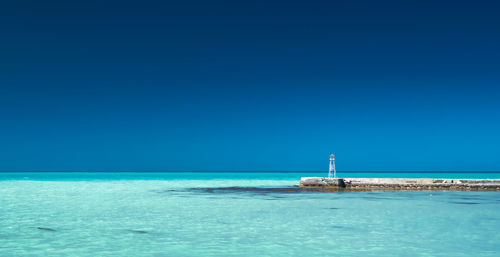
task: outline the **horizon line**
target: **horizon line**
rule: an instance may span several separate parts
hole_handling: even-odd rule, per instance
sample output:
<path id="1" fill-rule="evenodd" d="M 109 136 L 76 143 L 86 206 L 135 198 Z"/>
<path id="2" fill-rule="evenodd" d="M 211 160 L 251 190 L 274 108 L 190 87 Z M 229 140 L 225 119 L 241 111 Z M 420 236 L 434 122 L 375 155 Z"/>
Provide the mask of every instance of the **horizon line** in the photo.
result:
<path id="1" fill-rule="evenodd" d="M 0 170 L 0 173 L 5 173 L 38 172 L 42 173 L 43 172 L 75 172 L 73 173 L 81 172 L 96 173 L 100 172 L 105 173 L 121 173 L 119 172 L 128 173 L 180 173 L 324 173 L 328 173 L 328 171 L 289 171 L 283 170 L 279 171 L 265 170 L 253 170 L 249 171 L 241 170 L 162 170 L 95 170 L 11 170 L 13 171 L 5 170 Z M 416 170 L 399 171 L 395 170 L 391 170 L 387 171 L 382 170 L 360 171 L 350 170 L 348 171 L 337 171 L 337 173 L 405 173 L 500 173 L 500 171 L 495 171 L 491 170 L 485 171 L 479 170 L 471 171 L 463 170 L 459 171 L 435 170 L 426 170 L 422 171 Z"/>

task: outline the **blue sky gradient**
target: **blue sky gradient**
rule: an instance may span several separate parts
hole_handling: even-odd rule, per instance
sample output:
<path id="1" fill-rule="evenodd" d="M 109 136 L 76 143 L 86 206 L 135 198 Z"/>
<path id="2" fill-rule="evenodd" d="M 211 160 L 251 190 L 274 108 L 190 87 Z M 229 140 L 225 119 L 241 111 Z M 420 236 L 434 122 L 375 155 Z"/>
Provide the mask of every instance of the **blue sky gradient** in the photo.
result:
<path id="1" fill-rule="evenodd" d="M 494 1 L 460 2 L 426 1 L 134 1 L 12 1 L 0 6 L 0 170 L 83 170 L 96 171 L 129 170 L 168 171 L 181 170 L 268 171 L 327 170 L 328 154 L 335 152 L 339 171 L 393 171 L 436 170 L 485 171 L 500 170 L 500 5 Z"/>

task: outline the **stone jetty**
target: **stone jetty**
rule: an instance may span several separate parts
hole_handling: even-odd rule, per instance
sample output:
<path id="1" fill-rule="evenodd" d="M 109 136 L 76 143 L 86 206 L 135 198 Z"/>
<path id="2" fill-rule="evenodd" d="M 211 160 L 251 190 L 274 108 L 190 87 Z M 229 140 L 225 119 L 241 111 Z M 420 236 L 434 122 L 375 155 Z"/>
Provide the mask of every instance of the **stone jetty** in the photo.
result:
<path id="1" fill-rule="evenodd" d="M 300 187 L 305 188 L 323 188 L 328 190 L 351 191 L 418 191 L 437 190 L 460 191 L 500 191 L 500 179 L 442 179 L 420 178 L 335 178 L 313 177 L 302 177 L 300 183 Z"/>

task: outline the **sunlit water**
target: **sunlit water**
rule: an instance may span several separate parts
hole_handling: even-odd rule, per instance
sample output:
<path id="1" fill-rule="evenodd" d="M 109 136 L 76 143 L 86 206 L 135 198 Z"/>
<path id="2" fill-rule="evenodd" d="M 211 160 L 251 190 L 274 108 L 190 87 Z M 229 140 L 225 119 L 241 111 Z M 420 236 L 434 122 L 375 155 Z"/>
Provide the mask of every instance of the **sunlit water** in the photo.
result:
<path id="1" fill-rule="evenodd" d="M 292 190 L 302 176 L 314 176 L 323 174 L 299 173 L 0 173 L 0 256 L 500 256 L 500 192 L 350 192 L 334 193 L 300 192 Z M 449 173 L 445 174 L 389 173 L 348 173 L 344 177 L 421 177 L 462 178 L 500 178 L 500 173 Z"/>

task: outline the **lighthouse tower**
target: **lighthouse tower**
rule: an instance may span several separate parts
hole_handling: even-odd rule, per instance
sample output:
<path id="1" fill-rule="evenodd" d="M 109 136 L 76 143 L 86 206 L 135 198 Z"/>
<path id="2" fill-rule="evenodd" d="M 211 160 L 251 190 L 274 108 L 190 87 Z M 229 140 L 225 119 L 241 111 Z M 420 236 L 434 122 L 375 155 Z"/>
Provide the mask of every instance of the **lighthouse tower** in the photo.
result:
<path id="1" fill-rule="evenodd" d="M 330 155 L 329 164 L 329 170 L 328 177 L 331 178 L 332 178 L 332 171 L 333 173 L 333 177 L 336 178 L 336 174 L 335 161 L 335 155 L 333 154 Z"/>

